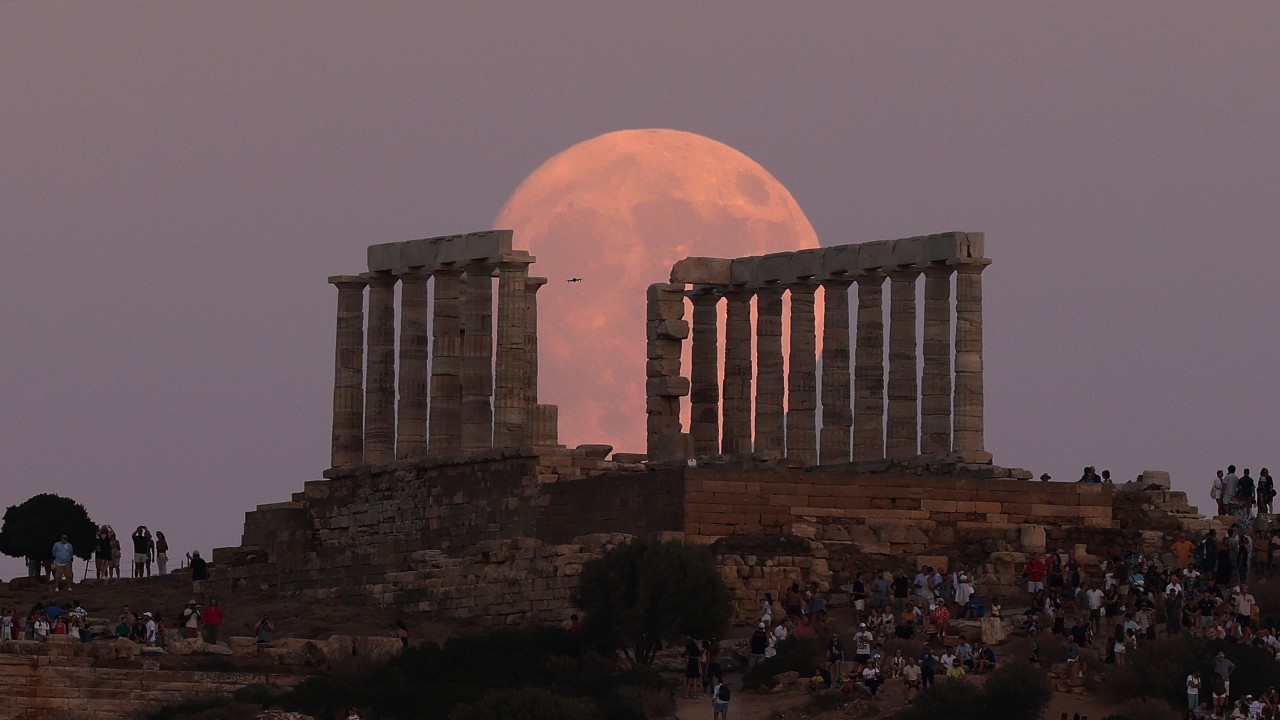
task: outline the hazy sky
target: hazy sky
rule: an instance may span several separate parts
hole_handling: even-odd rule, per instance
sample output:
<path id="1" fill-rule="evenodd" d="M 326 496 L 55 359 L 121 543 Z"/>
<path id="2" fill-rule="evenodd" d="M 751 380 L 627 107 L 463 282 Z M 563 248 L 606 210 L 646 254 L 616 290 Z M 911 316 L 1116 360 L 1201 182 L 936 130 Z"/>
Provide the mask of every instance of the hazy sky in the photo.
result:
<path id="1" fill-rule="evenodd" d="M 581 140 L 619 128 L 668 127 L 704 134 L 749 154 L 790 189 L 826 245 L 960 229 L 987 232 L 986 315 L 987 439 L 998 463 L 1074 479 L 1087 463 L 1126 479 L 1145 469 L 1165 469 L 1204 506 L 1207 480 L 1217 467 L 1276 465 L 1274 269 L 1280 266 L 1280 72 L 1280 5 L 1272 3 L 692 3 L 0 3 L 0 290 L 3 506 L 52 490 L 83 500 L 95 519 L 127 530 L 141 523 L 164 530 L 177 550 L 237 544 L 244 511 L 286 498 L 328 465 L 335 294 L 324 278 L 361 269 L 366 244 L 486 228 L 513 189 L 546 158 Z M 565 402 L 566 388 L 543 387 L 544 402 Z"/>

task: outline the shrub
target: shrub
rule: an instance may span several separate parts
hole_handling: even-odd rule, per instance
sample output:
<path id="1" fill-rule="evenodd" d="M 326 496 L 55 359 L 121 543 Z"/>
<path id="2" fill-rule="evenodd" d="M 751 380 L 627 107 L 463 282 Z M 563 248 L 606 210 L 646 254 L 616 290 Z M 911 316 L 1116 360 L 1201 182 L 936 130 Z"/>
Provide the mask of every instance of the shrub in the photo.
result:
<path id="1" fill-rule="evenodd" d="M 748 690 L 774 687 L 773 677 L 779 674 L 792 671 L 798 672 L 802 677 L 812 676 L 815 670 L 823 664 L 824 648 L 822 641 L 816 638 L 801 639 L 793 636 L 777 644 L 777 653 L 774 657 L 766 659 L 747 672 L 743 681 L 743 687 Z"/>
<path id="2" fill-rule="evenodd" d="M 950 679 L 945 679 L 937 682 L 917 696 L 913 704 L 898 715 L 898 720 L 979 720 L 981 711 L 981 698 L 984 691 L 967 681 Z"/>
<path id="3" fill-rule="evenodd" d="M 1110 717 L 1122 720 L 1177 720 L 1181 717 L 1181 713 L 1162 700 L 1148 699 L 1133 699 L 1124 703 L 1117 708 L 1118 712 Z"/>
<path id="4" fill-rule="evenodd" d="M 1196 638 L 1179 637 L 1160 639 L 1139 644 L 1137 648 L 1128 652 L 1124 668 L 1109 668 L 1101 688 L 1103 696 L 1113 703 L 1120 703 L 1133 698 L 1151 698 L 1174 702 L 1185 697 L 1185 677 L 1195 668 L 1200 666 L 1208 651 L 1204 642 Z M 1211 667 L 1202 669 L 1211 671 Z"/>
<path id="5" fill-rule="evenodd" d="M 517 690 L 509 690 L 490 695 L 473 705 L 463 705 L 456 708 L 448 716 L 449 720 L 592 720 L 596 715 L 592 706 L 580 700 L 565 698 L 540 688 L 525 688 Z"/>
<path id="6" fill-rule="evenodd" d="M 1038 668 L 1027 664 L 1014 662 L 1002 665 L 989 677 L 983 687 L 980 704 L 982 717 L 1006 720 L 1037 720 L 1052 696 L 1052 687 L 1045 673 Z"/>

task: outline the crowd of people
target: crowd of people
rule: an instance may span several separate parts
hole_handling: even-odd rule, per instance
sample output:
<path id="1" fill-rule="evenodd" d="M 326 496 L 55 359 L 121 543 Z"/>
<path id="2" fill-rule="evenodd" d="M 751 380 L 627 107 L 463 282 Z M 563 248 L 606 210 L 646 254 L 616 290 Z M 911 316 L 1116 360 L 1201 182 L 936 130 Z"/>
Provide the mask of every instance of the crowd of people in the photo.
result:
<path id="1" fill-rule="evenodd" d="M 1255 480 L 1246 467 L 1239 476 L 1236 472 L 1236 466 L 1230 465 L 1225 472 L 1218 470 L 1211 486 L 1210 494 L 1217 506 L 1218 516 L 1229 515 L 1235 518 L 1241 527 L 1248 529 L 1252 527 L 1254 514 L 1272 514 L 1276 490 L 1274 481 L 1267 468 L 1262 468 Z"/>

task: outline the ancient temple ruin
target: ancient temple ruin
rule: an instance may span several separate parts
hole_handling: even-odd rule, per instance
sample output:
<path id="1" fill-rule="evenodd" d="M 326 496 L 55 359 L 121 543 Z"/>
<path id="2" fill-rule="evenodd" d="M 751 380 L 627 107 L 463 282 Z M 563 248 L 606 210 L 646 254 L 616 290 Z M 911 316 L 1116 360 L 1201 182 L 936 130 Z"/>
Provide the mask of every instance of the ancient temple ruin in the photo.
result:
<path id="1" fill-rule="evenodd" d="M 982 274 L 987 264 L 982 233 L 950 233 L 731 259 L 694 257 L 675 263 L 669 282 L 648 287 L 647 370 L 648 457 L 655 460 L 751 454 L 763 459 L 782 458 L 801 466 L 879 459 L 906 460 L 923 455 L 939 461 L 951 452 L 971 463 L 991 461 L 983 449 Z M 820 288 L 824 298 L 822 367 L 820 383 L 816 360 L 815 295 Z M 857 301 L 851 410 L 849 292 L 856 283 Z M 726 310 L 723 382 L 718 371 L 718 305 L 724 299 Z M 924 275 L 923 343 L 917 342 L 916 280 Z M 784 293 L 790 300 L 790 334 L 785 376 L 782 338 Z M 883 300 L 885 279 L 890 281 L 887 392 Z M 692 335 L 689 377 L 681 375 L 682 343 Z M 689 429 L 681 427 L 681 397 L 690 396 L 691 420 Z M 753 373 L 751 305 L 755 302 L 755 369 Z M 923 372 L 917 384 L 918 352 L 923 344 Z M 685 317 L 686 297 L 692 306 L 692 333 Z M 950 302 L 954 275 L 956 303 Z M 822 412 L 818 423 L 819 387 Z"/>
<path id="2" fill-rule="evenodd" d="M 524 446 L 556 445 L 556 407 L 537 403 L 537 292 L 547 279 L 529 276 L 529 266 L 536 260 L 527 251 L 513 250 L 511 230 L 494 231 L 373 245 L 368 248 L 368 273 L 329 277 L 338 292 L 331 464 L 333 468 L 416 460 L 453 453 Z M 396 284 L 400 286 L 400 330 L 396 343 Z M 494 276 L 498 290 L 496 339 L 493 306 Z M 367 329 L 365 318 L 365 288 L 369 288 Z"/>

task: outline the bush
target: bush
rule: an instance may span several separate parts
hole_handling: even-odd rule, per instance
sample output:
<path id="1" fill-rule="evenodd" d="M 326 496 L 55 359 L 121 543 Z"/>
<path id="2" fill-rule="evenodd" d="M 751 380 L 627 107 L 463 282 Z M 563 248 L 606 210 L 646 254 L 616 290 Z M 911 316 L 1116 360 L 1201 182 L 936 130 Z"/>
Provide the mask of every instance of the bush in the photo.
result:
<path id="1" fill-rule="evenodd" d="M 1005 664 L 997 669 L 987 680 L 983 687 L 981 701 L 982 717 L 1006 720 L 1037 720 L 1052 696 L 1053 690 L 1046 674 L 1036 667 L 1026 664 L 1014 662 Z"/>
<path id="2" fill-rule="evenodd" d="M 823 664 L 824 654 L 824 646 L 822 641 L 816 638 L 801 639 L 793 636 L 777 644 L 777 653 L 774 657 L 766 659 L 747 672 L 743 681 L 743 688 L 749 690 L 774 687 L 773 677 L 779 674 L 792 671 L 798 672 L 802 677 L 810 677 Z"/>
<path id="3" fill-rule="evenodd" d="M 962 680 L 944 679 L 935 683 L 929 688 L 918 695 L 912 705 L 899 714 L 898 720 L 979 720 L 981 716 L 981 697 L 984 691 L 972 683 Z"/>
<path id="4" fill-rule="evenodd" d="M 1118 713 L 1108 716 L 1117 720 L 1177 720 L 1183 715 L 1167 703 L 1161 700 L 1149 699 L 1132 699 L 1117 707 Z"/>
<path id="5" fill-rule="evenodd" d="M 1196 668 L 1206 680 L 1212 677 L 1214 658 L 1220 650 L 1237 666 L 1231 680 L 1233 697 L 1249 694 L 1261 694 L 1271 685 L 1280 684 L 1280 666 L 1269 652 L 1249 645 L 1226 641 L 1209 642 L 1199 638 L 1178 637 L 1141 643 L 1126 659 L 1125 667 L 1110 670 L 1102 685 L 1102 694 L 1110 701 L 1120 703 L 1133 698 L 1159 699 L 1179 708 L 1185 703 L 1185 677 Z"/>
<path id="6" fill-rule="evenodd" d="M 592 706 L 579 700 L 565 698 L 545 690 L 536 688 L 525 688 L 518 690 L 509 690 L 490 695 L 473 705 L 463 705 L 456 708 L 448 716 L 449 720 L 591 720 L 596 717 Z"/>

